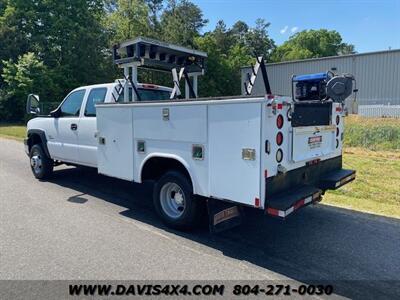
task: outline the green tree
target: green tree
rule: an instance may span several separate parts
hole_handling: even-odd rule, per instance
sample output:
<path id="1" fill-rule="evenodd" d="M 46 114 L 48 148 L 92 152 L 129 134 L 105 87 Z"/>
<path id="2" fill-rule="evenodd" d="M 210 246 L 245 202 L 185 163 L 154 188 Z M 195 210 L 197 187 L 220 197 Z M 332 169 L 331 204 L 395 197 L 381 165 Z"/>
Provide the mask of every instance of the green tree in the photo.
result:
<path id="1" fill-rule="evenodd" d="M 354 46 L 349 44 L 343 43 L 341 35 L 336 31 L 329 31 L 325 29 L 321 29 L 319 30 L 304 30 L 290 37 L 289 40 L 284 43 L 280 46 L 276 48 L 272 55 L 272 60 L 277 62 L 282 61 L 286 61 L 300 59 L 314 58 L 332 56 L 354 53 Z"/>
<path id="2" fill-rule="evenodd" d="M 207 70 L 206 74 L 201 80 L 199 86 L 201 96 L 219 96 L 238 95 L 241 91 L 240 67 L 248 65 L 254 62 L 255 57 L 250 54 L 252 53 L 246 40 L 246 36 L 251 30 L 244 22 L 236 23 L 232 28 L 228 29 L 223 21 L 219 21 L 213 31 L 205 34 L 204 36 L 196 38 L 196 47 L 208 53 Z"/>
<path id="3" fill-rule="evenodd" d="M 211 32 L 201 37 L 196 38 L 196 48 L 201 50 L 207 52 L 208 56 L 207 61 L 207 69 L 205 75 L 199 81 L 199 95 L 203 97 L 212 96 L 222 96 L 232 94 L 232 84 L 229 65 L 227 63 L 226 54 L 220 49 L 215 37 Z"/>
<path id="4" fill-rule="evenodd" d="M 148 7 L 150 14 L 149 19 L 150 17 L 150 21 L 151 31 L 152 31 L 154 36 L 159 36 L 161 31 L 159 16 L 163 7 L 163 4 L 164 0 L 145 0 L 146 3 Z"/>
<path id="5" fill-rule="evenodd" d="M 245 44 L 247 35 L 249 30 L 249 26 L 244 22 L 242 21 L 238 21 L 232 26 L 231 30 L 231 34 L 237 39 L 237 41 L 242 43 Z"/>
<path id="6" fill-rule="evenodd" d="M 202 11 L 198 6 L 187 0 L 168 0 L 167 6 L 161 16 L 162 37 L 165 41 L 191 47 L 195 45 L 194 41 L 196 37 L 200 36 L 201 29 L 207 24 L 208 20 L 204 19 Z"/>
<path id="7" fill-rule="evenodd" d="M 356 53 L 354 45 L 350 44 L 343 43 L 340 48 L 338 52 L 339 55 L 345 55 L 354 54 Z"/>
<path id="8" fill-rule="evenodd" d="M 149 8 L 143 0 L 115 0 L 112 4 L 108 4 L 109 11 L 104 23 L 109 33 L 110 40 L 109 45 L 115 44 L 124 40 L 131 39 L 140 36 L 147 36 L 151 37 L 155 35 L 152 33 L 149 14 Z"/>
<path id="9" fill-rule="evenodd" d="M 244 21 L 239 21 L 232 26 L 232 28 L 227 28 L 223 21 L 218 22 L 215 29 L 211 32 L 206 33 L 204 36 L 196 38 L 196 46 L 200 49 L 208 53 L 207 72 L 205 76 L 201 80 L 199 86 L 201 96 L 218 96 L 237 95 L 241 93 L 241 75 L 240 71 L 241 67 L 254 63 L 256 55 L 264 55 L 267 59 L 274 46 L 274 42 L 269 36 L 267 31 L 269 23 L 261 19 L 256 22 L 256 27 L 250 28 Z"/>
<path id="10" fill-rule="evenodd" d="M 270 25 L 270 23 L 263 19 L 256 19 L 256 26 L 250 30 L 248 30 L 245 36 L 245 40 L 247 46 L 251 52 L 251 55 L 256 56 L 264 56 L 268 61 L 270 56 L 271 51 L 275 48 L 275 44 L 273 40 L 269 37 L 268 32 L 268 28 Z"/>
<path id="11" fill-rule="evenodd" d="M 67 92 L 78 86 L 106 81 L 110 78 L 113 70 L 107 41 L 108 37 L 101 23 L 105 16 L 105 12 L 102 0 L 67 0 L 63 1 L 51 0 L 20 0 L 4 1 L 5 6 L 0 17 L 0 39 L 2 43 L 0 50 L 0 61 L 11 61 L 15 63 L 28 52 L 35 53 L 35 57 L 41 61 L 51 77 L 54 84 L 47 87 L 49 97 L 56 101 L 60 101 Z M 12 85 L 0 80 L 0 88 L 7 91 L 2 94 L 10 94 L 8 90 Z M 12 70 L 8 62 L 7 69 Z M 20 94 L 12 93 L 16 98 Z M 2 69 L 0 64 L 0 72 L 4 73 Z"/>
<path id="12" fill-rule="evenodd" d="M 27 39 L 25 34 L 21 31 L 19 25 L 15 19 L 16 12 L 15 8 L 7 4 L 10 1 L 2 0 L 0 2 L 0 39 L 1 43 L 0 50 L 0 74 L 2 73 L 3 64 L 2 61 L 4 60 L 13 59 L 13 60 L 17 59 L 19 55 L 28 51 L 30 47 Z M 1 88 L 3 81 L 0 75 L 0 88 Z"/>
<path id="13" fill-rule="evenodd" d="M 53 82 L 48 69 L 34 53 L 30 52 L 19 57 L 15 63 L 13 60 L 3 61 L 4 67 L 2 76 L 4 81 L 3 89 L 0 95 L 0 119 L 7 121 L 20 121 L 24 118 L 26 97 L 30 93 L 40 94 L 45 99 L 50 97 L 53 86 Z"/>
<path id="14" fill-rule="evenodd" d="M 237 41 L 231 30 L 226 27 L 226 25 L 223 20 L 219 20 L 217 23 L 215 28 L 212 34 L 219 49 L 221 49 L 223 53 L 224 54 L 228 55 L 228 50 L 229 52 L 230 48 L 234 46 Z"/>

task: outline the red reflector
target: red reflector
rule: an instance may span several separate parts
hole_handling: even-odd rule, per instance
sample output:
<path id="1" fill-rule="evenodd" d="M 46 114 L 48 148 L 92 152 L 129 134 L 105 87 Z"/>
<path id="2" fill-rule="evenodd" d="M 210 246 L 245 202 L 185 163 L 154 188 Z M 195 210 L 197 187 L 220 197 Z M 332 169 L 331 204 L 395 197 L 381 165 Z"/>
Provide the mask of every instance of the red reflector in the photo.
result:
<path id="1" fill-rule="evenodd" d="M 342 108 L 340 107 L 336 107 L 336 112 L 341 112 L 342 110 Z"/>
<path id="2" fill-rule="evenodd" d="M 259 198 L 255 198 L 255 205 L 256 207 L 260 207 L 260 199 Z"/>
<path id="3" fill-rule="evenodd" d="M 320 161 L 320 159 L 316 159 L 306 162 L 307 167 L 308 166 L 318 164 Z"/>
<path id="4" fill-rule="evenodd" d="M 299 201 L 294 205 L 294 210 L 296 210 L 305 204 L 305 200 L 303 199 Z"/>
<path id="5" fill-rule="evenodd" d="M 276 137 L 276 142 L 278 146 L 282 145 L 283 141 L 283 134 L 280 132 L 279 131 Z"/>
<path id="6" fill-rule="evenodd" d="M 283 105 L 284 104 L 281 103 L 277 104 L 277 109 L 283 109 Z"/>
<path id="7" fill-rule="evenodd" d="M 264 175 L 266 179 L 268 176 L 268 172 L 269 171 L 265 170 L 265 174 Z"/>
<path id="8" fill-rule="evenodd" d="M 283 127 L 284 121 L 283 117 L 282 115 L 278 115 L 276 123 L 279 130 L 280 129 Z"/>
<path id="9" fill-rule="evenodd" d="M 267 211 L 268 214 L 275 216 L 279 216 L 279 210 L 272 208 L 268 208 Z"/>

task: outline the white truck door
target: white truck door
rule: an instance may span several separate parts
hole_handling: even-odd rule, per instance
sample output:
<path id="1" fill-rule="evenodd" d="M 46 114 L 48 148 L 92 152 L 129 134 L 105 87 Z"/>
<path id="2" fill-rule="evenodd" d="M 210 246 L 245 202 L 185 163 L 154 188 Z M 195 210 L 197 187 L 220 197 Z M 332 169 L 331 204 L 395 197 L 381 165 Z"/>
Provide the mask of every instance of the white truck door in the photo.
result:
<path id="1" fill-rule="evenodd" d="M 107 93 L 107 87 L 102 87 L 100 88 L 94 88 L 90 90 L 86 101 L 84 105 L 85 107 L 83 111 L 79 122 L 78 137 L 78 145 L 79 143 L 78 152 L 79 160 L 81 164 L 93 167 L 97 167 L 97 150 L 98 140 L 96 134 L 97 130 L 96 119 L 96 111 L 95 104 L 99 103 L 103 103 L 106 97 Z"/>
<path id="2" fill-rule="evenodd" d="M 56 137 L 47 144 L 52 144 L 53 158 L 69 162 L 79 162 L 78 155 L 78 133 L 79 117 L 82 104 L 86 90 L 83 89 L 74 91 L 68 95 L 61 105 L 60 109 L 62 114 L 54 120 L 56 132 Z"/>

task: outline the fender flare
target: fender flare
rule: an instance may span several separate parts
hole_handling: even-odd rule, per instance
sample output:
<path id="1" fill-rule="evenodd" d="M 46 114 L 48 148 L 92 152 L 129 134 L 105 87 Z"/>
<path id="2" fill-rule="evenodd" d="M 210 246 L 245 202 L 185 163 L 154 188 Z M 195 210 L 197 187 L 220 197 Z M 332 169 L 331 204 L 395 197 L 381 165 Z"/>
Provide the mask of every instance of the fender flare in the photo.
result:
<path id="1" fill-rule="evenodd" d="M 27 133 L 29 147 L 31 147 L 30 142 L 29 142 L 32 136 L 34 135 L 38 135 L 40 138 L 42 143 L 43 149 L 45 153 L 49 158 L 51 157 L 47 146 L 47 140 L 46 135 L 44 131 L 39 129 L 29 129 Z"/>
<path id="2" fill-rule="evenodd" d="M 140 166 L 139 174 L 139 183 L 142 183 L 142 177 L 143 169 L 145 165 L 150 159 L 155 158 L 163 158 L 176 160 L 177 162 L 181 163 L 188 173 L 190 177 L 190 179 L 192 183 L 193 188 L 193 192 L 196 193 L 196 189 L 195 182 L 193 179 L 193 175 L 191 171 L 190 166 L 183 158 L 177 155 L 172 154 L 160 153 L 152 153 L 145 157 Z"/>

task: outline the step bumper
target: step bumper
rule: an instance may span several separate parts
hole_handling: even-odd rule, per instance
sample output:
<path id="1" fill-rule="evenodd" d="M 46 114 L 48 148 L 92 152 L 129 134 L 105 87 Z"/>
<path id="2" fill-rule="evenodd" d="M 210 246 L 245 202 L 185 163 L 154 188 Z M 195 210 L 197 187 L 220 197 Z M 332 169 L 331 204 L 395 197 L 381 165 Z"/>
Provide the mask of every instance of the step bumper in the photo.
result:
<path id="1" fill-rule="evenodd" d="M 294 212 L 301 208 L 311 204 L 317 202 L 321 201 L 322 197 L 322 190 L 318 188 L 310 186 L 303 186 L 305 187 L 290 190 L 286 192 L 272 197 L 268 200 L 267 204 L 266 213 L 272 216 L 282 218 L 284 219 Z"/>
<path id="2" fill-rule="evenodd" d="M 341 170 L 334 171 L 327 174 L 322 178 L 318 187 L 324 190 L 334 190 L 339 188 L 346 184 L 351 182 L 351 181 L 355 180 L 356 176 L 356 171 L 354 170 L 341 169 Z"/>
<path id="3" fill-rule="evenodd" d="M 320 202 L 322 199 L 322 194 L 327 190 L 335 190 L 352 181 L 356 178 L 356 171 L 352 170 L 341 169 L 330 172 L 322 177 L 317 186 L 310 186 L 306 185 L 299 188 L 295 188 L 276 195 L 274 195 L 267 199 L 266 206 L 266 213 L 272 216 L 282 218 L 284 219 L 294 212 L 301 208 L 313 203 Z"/>

